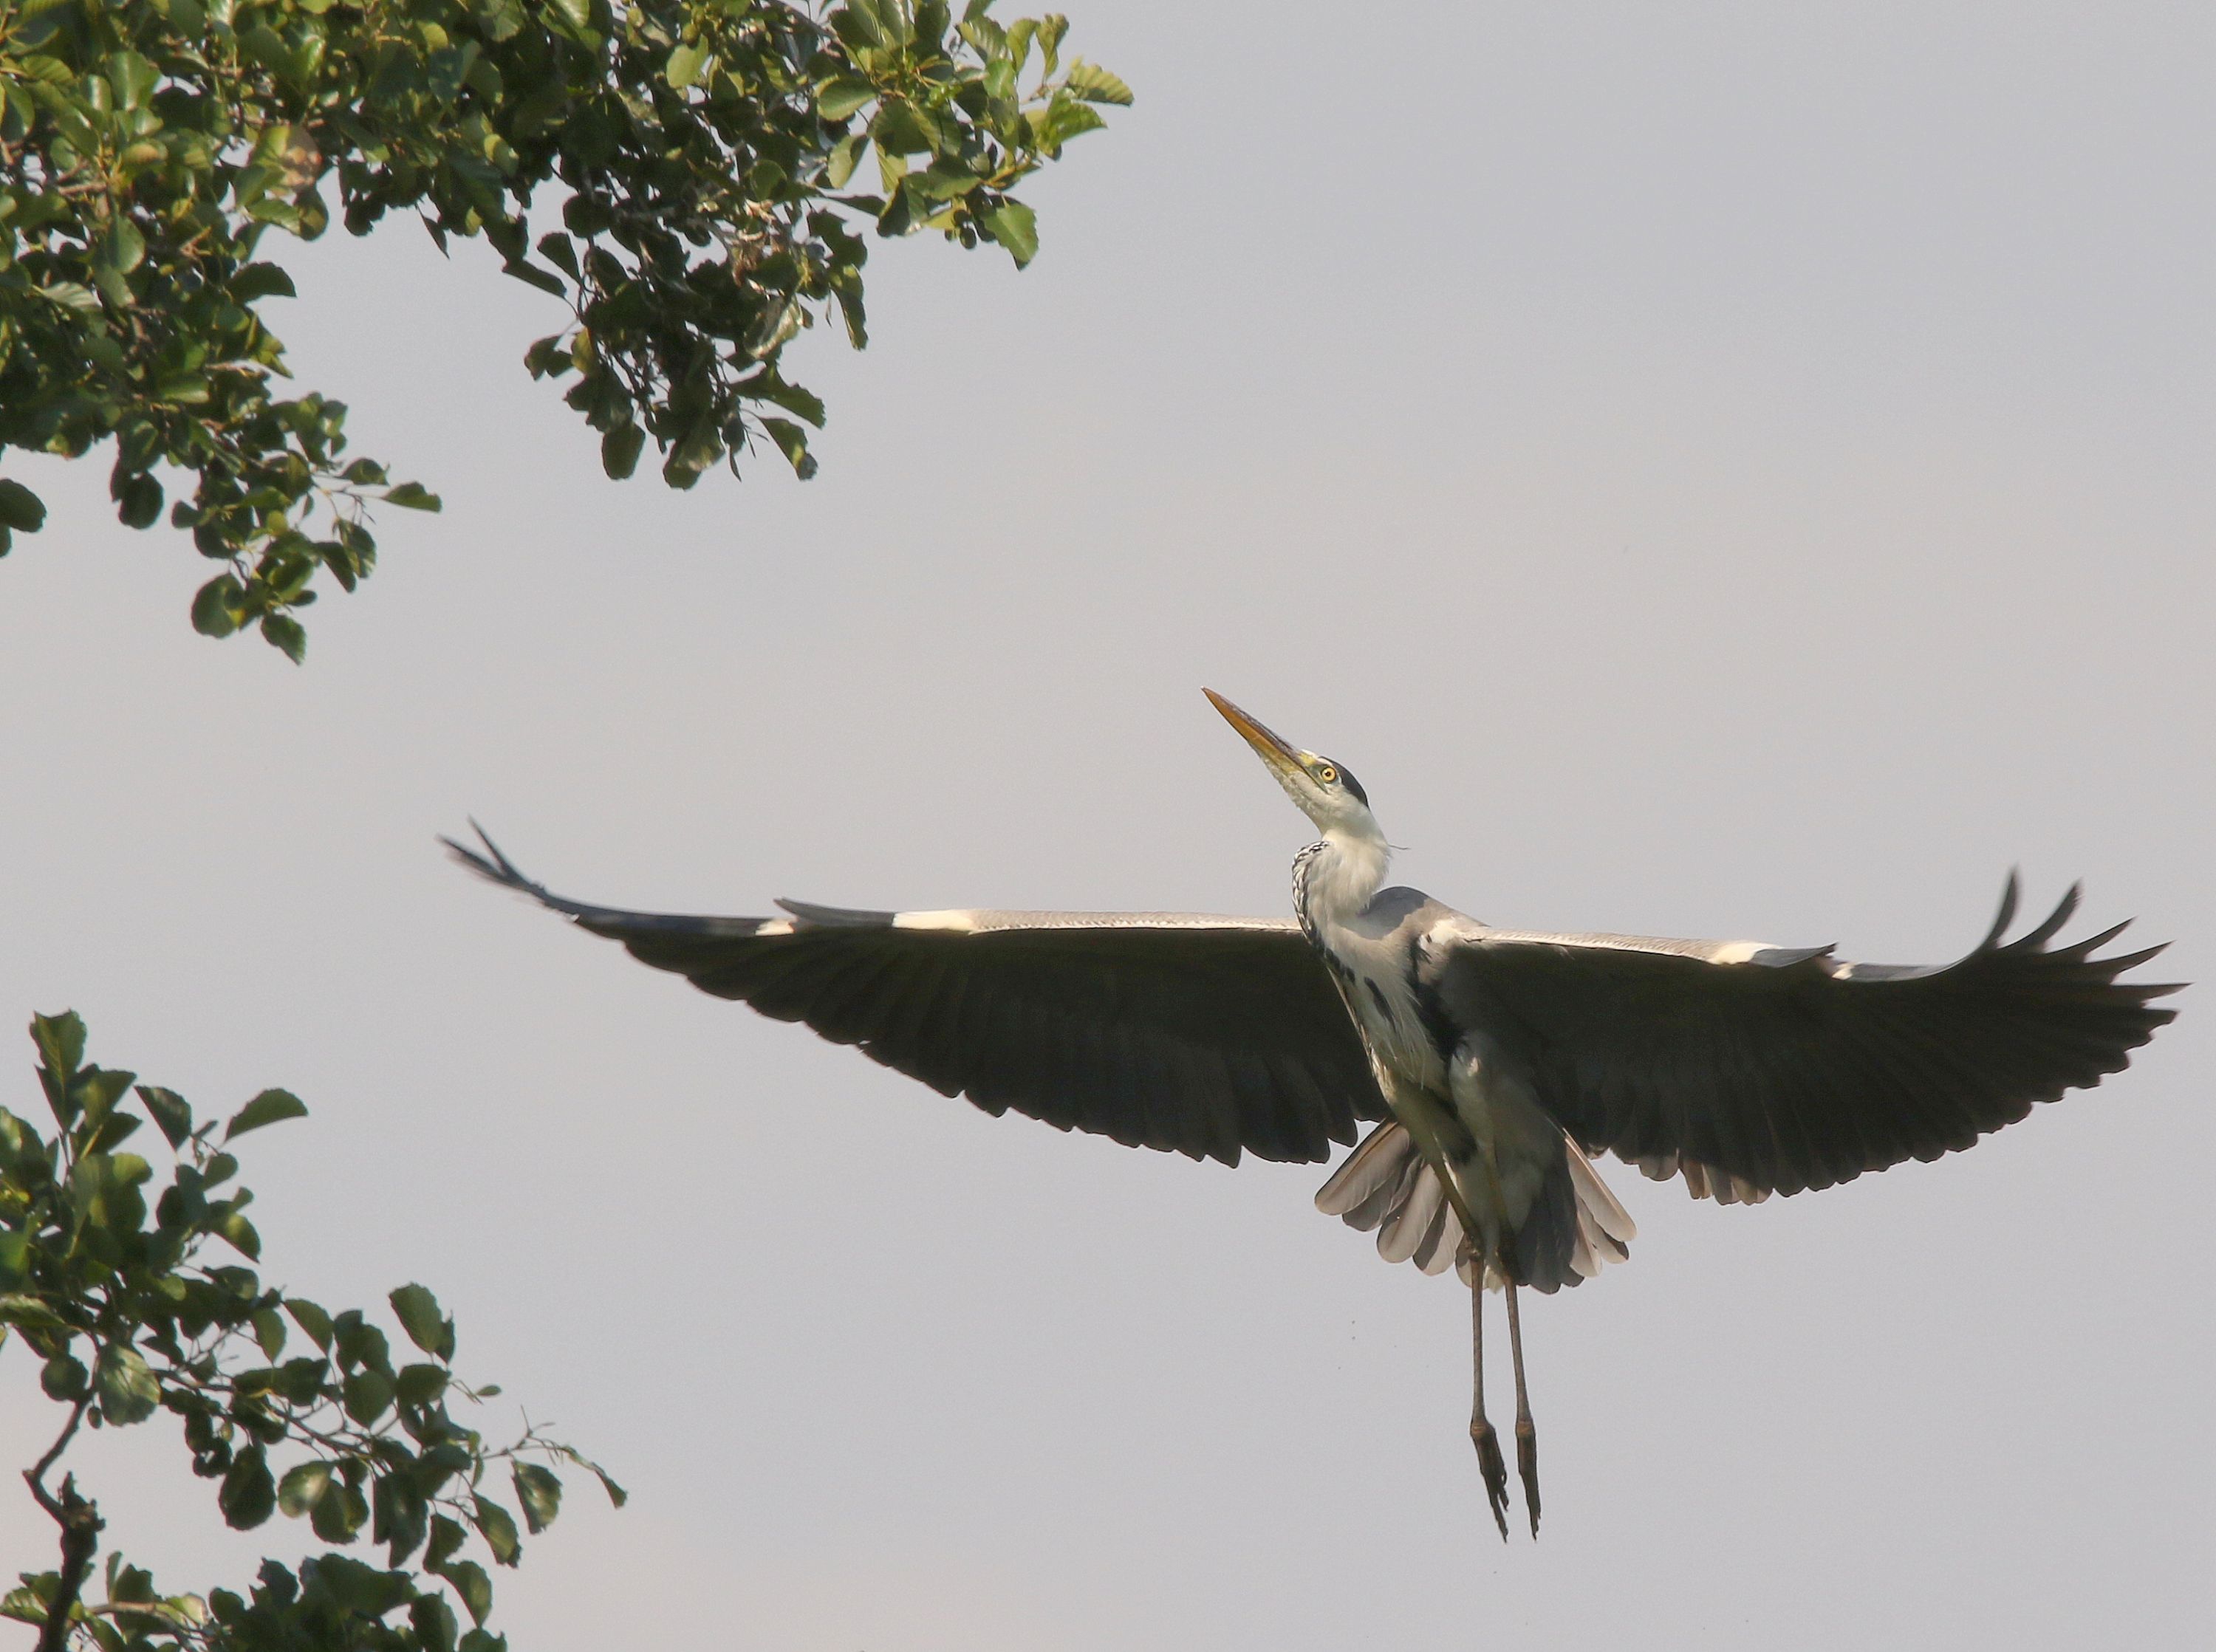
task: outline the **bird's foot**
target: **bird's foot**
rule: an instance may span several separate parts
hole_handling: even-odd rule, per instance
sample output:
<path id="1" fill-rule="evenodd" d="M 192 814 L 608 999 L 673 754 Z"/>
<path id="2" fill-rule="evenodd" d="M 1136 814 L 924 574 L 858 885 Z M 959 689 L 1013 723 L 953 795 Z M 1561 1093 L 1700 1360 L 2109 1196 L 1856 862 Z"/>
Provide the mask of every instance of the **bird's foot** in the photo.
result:
<path id="1" fill-rule="evenodd" d="M 1489 1422 L 1480 1419 L 1473 1421 L 1469 1430 L 1485 1483 L 1488 1503 L 1505 1543 L 1508 1536 L 1506 1516 L 1508 1493 L 1505 1467 L 1495 1430 Z"/>
<path id="2" fill-rule="evenodd" d="M 1523 1485 L 1532 1535 L 1536 1538 L 1538 1533 L 1541 1514 L 1541 1499 L 1538 1483 L 1535 1427 L 1530 1417 L 1519 1418 L 1515 1426 L 1518 1471 Z"/>

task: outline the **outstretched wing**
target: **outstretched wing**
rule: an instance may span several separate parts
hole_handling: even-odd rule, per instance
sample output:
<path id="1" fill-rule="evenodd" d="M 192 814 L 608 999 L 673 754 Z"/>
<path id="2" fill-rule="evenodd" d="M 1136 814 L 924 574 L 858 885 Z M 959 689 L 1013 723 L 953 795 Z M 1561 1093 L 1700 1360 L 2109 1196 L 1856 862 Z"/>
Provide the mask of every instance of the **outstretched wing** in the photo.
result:
<path id="1" fill-rule="evenodd" d="M 2074 887 L 2047 920 L 2012 943 L 2002 940 L 2016 908 L 2017 882 L 2011 874 L 1997 923 L 1974 951 L 1950 966 L 1924 968 L 1855 964 L 1835 959 L 1828 949 L 1490 930 L 1457 944 L 1436 961 L 1436 992 L 1457 1023 L 1488 1033 L 1536 1084 L 1541 1101 L 1588 1151 L 1611 1151 L 1660 1175 L 1678 1168 L 1713 1186 L 1718 1171 L 1745 1184 L 1739 1195 L 1821 1188 L 1913 1158 L 1930 1161 L 2025 1116 L 2032 1106 L 2117 1072 L 2175 1011 L 2149 1004 L 2177 986 L 2119 982 L 2119 975 L 2163 949 L 2095 957 L 2123 924 L 2065 948 L 2048 948 L 2078 904 Z"/>
<path id="2" fill-rule="evenodd" d="M 529 895 L 654 967 L 683 974 L 703 990 L 812 1029 L 998 1116 L 1011 1108 L 1062 1128 L 1235 1164 L 1242 1151 L 1271 1160 L 1319 1162 L 1387 1110 L 1358 1037 L 1325 969 L 1291 921 L 1189 914 L 849 911 L 782 900 L 785 918 L 690 917 L 627 912 L 567 901 L 526 877 L 480 832 L 483 853 L 445 839 L 455 856 L 481 875 Z"/>

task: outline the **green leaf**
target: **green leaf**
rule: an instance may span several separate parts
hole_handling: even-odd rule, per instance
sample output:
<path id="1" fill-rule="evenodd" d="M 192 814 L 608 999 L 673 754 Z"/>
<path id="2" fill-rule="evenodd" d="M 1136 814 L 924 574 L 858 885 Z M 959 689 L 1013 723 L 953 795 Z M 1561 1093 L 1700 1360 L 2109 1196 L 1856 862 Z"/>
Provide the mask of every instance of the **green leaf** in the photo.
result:
<path id="1" fill-rule="evenodd" d="M 88 316 L 96 316 L 102 310 L 100 296 L 80 283 L 62 281 L 46 284 L 37 289 L 40 294 L 58 306 Z"/>
<path id="2" fill-rule="evenodd" d="M 234 1208 L 220 1218 L 214 1225 L 213 1231 L 250 1260 L 259 1260 L 260 1241 L 257 1232 L 243 1212 Z"/>
<path id="3" fill-rule="evenodd" d="M 673 89 L 681 90 L 690 88 L 699 80 L 710 55 L 709 48 L 702 43 L 680 44 L 671 52 L 665 66 L 664 78 Z"/>
<path id="4" fill-rule="evenodd" d="M 349 1373 L 343 1382 L 342 1397 L 345 1411 L 357 1422 L 366 1426 L 375 1422 L 390 1407 L 395 1391 L 394 1379 L 376 1369 L 366 1367 Z"/>
<path id="5" fill-rule="evenodd" d="M 994 240 L 1006 248 L 1019 268 L 1025 267 L 1036 256 L 1038 249 L 1035 213 L 1030 207 L 1012 198 L 1004 198 L 1000 204 L 978 217 L 979 226 Z"/>
<path id="6" fill-rule="evenodd" d="M 773 374 L 742 383 L 742 389 L 748 396 L 784 408 L 816 427 L 822 428 L 827 412 L 821 400 L 805 388 L 783 380 Z"/>
<path id="7" fill-rule="evenodd" d="M 645 430 L 635 424 L 624 424 L 604 433 L 601 443 L 601 458 L 604 471 L 610 479 L 622 480 L 632 476 L 642 451 L 645 437 Z"/>
<path id="8" fill-rule="evenodd" d="M 271 1088 L 259 1093 L 228 1121 L 224 1138 L 226 1142 L 243 1133 L 286 1120 L 307 1116 L 308 1109 L 299 1098 L 286 1090 Z"/>
<path id="9" fill-rule="evenodd" d="M 129 1113 L 114 1113 L 109 1115 L 84 1144 L 83 1151 L 89 1153 L 108 1151 L 133 1133 L 144 1121 Z"/>
<path id="10" fill-rule="evenodd" d="M 443 1360 L 452 1359 L 454 1345 L 454 1330 L 452 1319 L 442 1317 L 434 1293 L 420 1284 L 410 1283 L 391 1292 L 389 1300 L 406 1334 L 419 1348 Z"/>
<path id="11" fill-rule="evenodd" d="M 310 1514 L 324 1496 L 332 1480 L 331 1465 L 320 1461 L 309 1461 L 296 1465 L 286 1472 L 279 1486 L 278 1506 L 290 1518 L 300 1518 Z"/>
<path id="12" fill-rule="evenodd" d="M 23 1231 L 9 1232 L 0 1229 L 0 1289 L 16 1289 L 28 1280 L 31 1265 L 31 1235 Z M 0 1108 L 0 1151 L 7 1151 L 11 1158 L 18 1154 L 6 1126 L 16 1122 Z"/>
<path id="13" fill-rule="evenodd" d="M 0 479 L 0 524 L 16 531 L 36 532 L 43 526 L 46 508 L 39 496 L 29 488 L 12 480 Z"/>
<path id="14" fill-rule="evenodd" d="M 65 1082 L 82 1067 L 87 1037 L 85 1024 L 75 1010 L 66 1010 L 57 1016 L 34 1015 L 30 1030 L 46 1067 L 58 1081 Z"/>
<path id="15" fill-rule="evenodd" d="M 422 1562 L 424 1569 L 435 1575 L 440 1573 L 452 1557 L 458 1554 L 466 1541 L 466 1532 L 458 1522 L 445 1514 L 436 1514 L 432 1519 L 426 1548 Z"/>
<path id="16" fill-rule="evenodd" d="M 265 615 L 259 627 L 266 641 L 280 650 L 297 665 L 304 663 L 306 643 L 305 629 L 298 620 L 286 614 L 277 612 Z"/>
<path id="17" fill-rule="evenodd" d="M 1037 144 L 1050 154 L 1057 154 L 1062 145 L 1084 132 L 1103 128 L 1106 124 L 1101 116 L 1085 103 L 1059 92 L 1043 112 L 1036 112 L 1026 116 Z"/>
<path id="18" fill-rule="evenodd" d="M 230 636 L 238 629 L 245 589 L 236 575 L 226 572 L 206 582 L 196 593 L 190 611 L 194 628 L 201 634 L 218 638 Z"/>
<path id="19" fill-rule="evenodd" d="M 826 121 L 839 121 L 846 119 L 877 98 L 877 89 L 867 80 L 856 77 L 836 77 L 823 83 L 818 92 L 818 112 Z"/>
<path id="20" fill-rule="evenodd" d="M 219 1503 L 227 1523 L 236 1530 L 252 1529 L 265 1522 L 276 1508 L 277 1488 L 269 1471 L 262 1446 L 256 1443 L 235 1457 L 219 1491 Z"/>
<path id="21" fill-rule="evenodd" d="M 512 1466 L 513 1481 L 530 1532 L 535 1534 L 544 1531 L 558 1515 L 562 1489 L 558 1477 L 541 1465 L 518 1462 Z"/>
<path id="22" fill-rule="evenodd" d="M 81 1139 L 80 1151 L 93 1151 L 92 1141 L 132 1080 L 133 1075 L 95 1066 L 84 1070 L 71 1085 L 78 1121 L 75 1130 Z"/>
<path id="23" fill-rule="evenodd" d="M 311 1513 L 311 1526 L 316 1535 L 327 1542 L 343 1544 L 350 1541 L 369 1518 L 368 1503 L 358 1490 L 347 1485 L 342 1480 L 333 1478 Z"/>
<path id="24" fill-rule="evenodd" d="M 796 298 L 765 310 L 749 331 L 743 343 L 748 355 L 764 359 L 776 353 L 800 329 L 805 319 L 804 306 Z"/>
<path id="25" fill-rule="evenodd" d="M 1080 58 L 1073 62 L 1064 83 L 1073 95 L 1087 101 L 1129 106 L 1135 101 L 1130 86 L 1111 72 Z"/>
<path id="26" fill-rule="evenodd" d="M 163 487 L 153 476 L 141 473 L 125 479 L 116 491 L 120 521 L 136 531 L 151 527 L 160 517 L 164 500 Z"/>
<path id="27" fill-rule="evenodd" d="M 939 147 L 937 125 L 905 100 L 883 103 L 871 125 L 870 133 L 883 155 L 896 157 L 935 150 Z"/>
<path id="28" fill-rule="evenodd" d="M 458 1624 L 453 1611 L 442 1596 L 418 1593 L 409 1606 L 409 1622 L 417 1643 L 428 1652 L 458 1652 Z M 397 1568 L 406 1552 L 395 1542 L 392 1563 Z"/>
<path id="29" fill-rule="evenodd" d="M 162 1087 L 141 1084 L 138 1086 L 136 1092 L 171 1147 L 175 1148 L 191 1134 L 193 1127 L 191 1108 L 183 1098 L 174 1091 Z"/>
<path id="30" fill-rule="evenodd" d="M 386 502 L 406 508 L 432 513 L 440 512 L 443 507 L 440 496 L 428 491 L 417 482 L 409 482 L 398 484 L 387 490 L 382 496 Z"/>
<path id="31" fill-rule="evenodd" d="M 318 1305 L 306 1299 L 287 1297 L 283 1303 L 286 1311 L 319 1348 L 328 1352 L 332 1342 L 333 1329 L 331 1318 Z"/>
<path id="32" fill-rule="evenodd" d="M 590 0 L 551 0 L 554 9 L 577 30 L 583 30 L 589 27 L 591 14 Z"/>
<path id="33" fill-rule="evenodd" d="M 90 1375 L 81 1360 L 65 1353 L 57 1354 L 45 1362 L 41 1370 L 40 1386 L 50 1398 L 65 1403 L 72 1403 L 88 1395 L 91 1385 Z"/>
<path id="34" fill-rule="evenodd" d="M 40 1299 L 29 1293 L 12 1293 L 0 1295 L 0 1325 L 10 1324 L 27 1329 L 44 1330 L 69 1330 L 71 1325 Z"/>
<path id="35" fill-rule="evenodd" d="M 849 134 L 833 145 L 826 162 L 825 178 L 830 188 L 838 190 L 846 188 L 858 163 L 861 154 L 870 141 L 866 132 Z"/>
<path id="36" fill-rule="evenodd" d="M 335 1319 L 335 1339 L 342 1364 L 349 1369 L 358 1366 L 390 1373 L 389 1344 L 382 1330 L 365 1322 L 359 1311 L 347 1311 Z"/>
<path id="37" fill-rule="evenodd" d="M 594 1475 L 601 1484 L 612 1506 L 620 1509 L 628 1502 L 628 1493 L 603 1468 L 567 1448 L 563 1448 L 563 1454 L 567 1459 L 576 1463 Z"/>
<path id="38" fill-rule="evenodd" d="M 475 1623 L 482 1625 L 490 1610 L 493 1590 L 489 1575 L 480 1565 L 470 1560 L 455 1560 L 433 1569 L 453 1588 Z"/>
<path id="39" fill-rule="evenodd" d="M 450 1381 L 449 1373 L 439 1365 L 416 1363 L 403 1367 L 396 1375 L 396 1393 L 402 1404 L 420 1408 L 430 1404 L 444 1393 Z"/>
<path id="40" fill-rule="evenodd" d="M 267 297 L 297 297 L 294 283 L 287 272 L 276 264 L 258 262 L 246 265 L 232 276 L 228 285 L 229 294 L 234 302 L 248 305 Z"/>
<path id="41" fill-rule="evenodd" d="M 96 1367 L 95 1384 L 103 1417 L 111 1423 L 126 1425 L 138 1422 L 151 1416 L 160 1403 L 161 1392 L 157 1379 L 137 1349 L 126 1345 L 112 1344 L 102 1349 Z"/>
<path id="42" fill-rule="evenodd" d="M 375 1481 L 372 1499 L 373 1512 L 372 1538 L 389 1545 L 388 1563 L 397 1569 L 413 1553 L 427 1534 L 429 1514 L 427 1501 L 405 1471 L 381 1473 Z"/>
<path id="43" fill-rule="evenodd" d="M 283 1316 L 273 1306 L 258 1309 L 250 1316 L 250 1323 L 256 1342 L 266 1359 L 274 1361 L 280 1357 L 288 1336 Z"/>
<path id="44" fill-rule="evenodd" d="M 129 218 L 120 218 L 114 220 L 102 247 L 100 261 L 119 273 L 126 273 L 138 267 L 144 260 L 146 249 L 144 235 Z"/>
<path id="45" fill-rule="evenodd" d="M 116 107 L 126 110 L 137 109 L 145 104 L 161 77 L 153 63 L 135 52 L 123 51 L 110 54 L 106 64 L 106 77 L 113 89 Z"/>
<path id="46" fill-rule="evenodd" d="M 66 1129 L 74 1122 L 79 1104 L 71 1093 L 83 1059 L 86 1038 L 85 1025 L 75 1011 L 66 1011 L 57 1016 L 34 1015 L 30 1029 L 41 1058 L 40 1081 L 58 1123 Z"/>
<path id="47" fill-rule="evenodd" d="M 581 270 L 574 244 L 569 236 L 557 230 L 543 235 L 536 244 L 540 255 L 575 281 L 582 279 Z"/>
<path id="48" fill-rule="evenodd" d="M 816 462 L 808 450 L 806 433 L 789 420 L 763 415 L 760 421 L 764 430 L 780 448 L 797 477 L 804 481 L 811 478 L 817 471 Z"/>
<path id="49" fill-rule="evenodd" d="M 519 1563 L 520 1550 L 520 1536 L 514 1519 L 503 1507 L 480 1495 L 472 1495 L 472 1521 L 498 1563 L 513 1567 Z"/>
<path id="50" fill-rule="evenodd" d="M 550 272 L 522 261 L 511 261 L 504 267 L 504 273 L 557 298 L 567 298 L 567 290 L 560 278 Z M 435 508 L 429 507 L 418 507 L 422 508 Z"/>

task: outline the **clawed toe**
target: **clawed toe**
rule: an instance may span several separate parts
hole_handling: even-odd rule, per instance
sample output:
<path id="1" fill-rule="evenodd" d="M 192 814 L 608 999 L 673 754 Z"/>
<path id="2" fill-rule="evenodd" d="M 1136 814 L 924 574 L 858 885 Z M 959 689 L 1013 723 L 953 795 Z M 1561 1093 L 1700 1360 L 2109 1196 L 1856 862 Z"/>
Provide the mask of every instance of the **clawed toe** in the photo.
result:
<path id="1" fill-rule="evenodd" d="M 1495 1431 L 1489 1423 L 1480 1420 L 1472 1423 L 1470 1432 L 1484 1481 L 1488 1502 L 1504 1543 L 1509 1535 L 1507 1523 L 1508 1492 L 1505 1466 Z"/>

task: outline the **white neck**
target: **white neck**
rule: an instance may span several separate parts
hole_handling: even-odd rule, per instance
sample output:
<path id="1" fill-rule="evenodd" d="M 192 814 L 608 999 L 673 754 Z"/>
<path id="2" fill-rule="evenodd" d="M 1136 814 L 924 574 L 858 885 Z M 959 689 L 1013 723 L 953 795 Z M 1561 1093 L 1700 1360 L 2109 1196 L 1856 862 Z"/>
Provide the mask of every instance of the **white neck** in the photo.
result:
<path id="1" fill-rule="evenodd" d="M 1372 826 L 1367 830 L 1334 826 L 1308 855 L 1304 895 L 1308 915 L 1317 923 L 1328 925 L 1347 923 L 1365 908 L 1383 881 L 1390 861 L 1390 847 Z"/>

